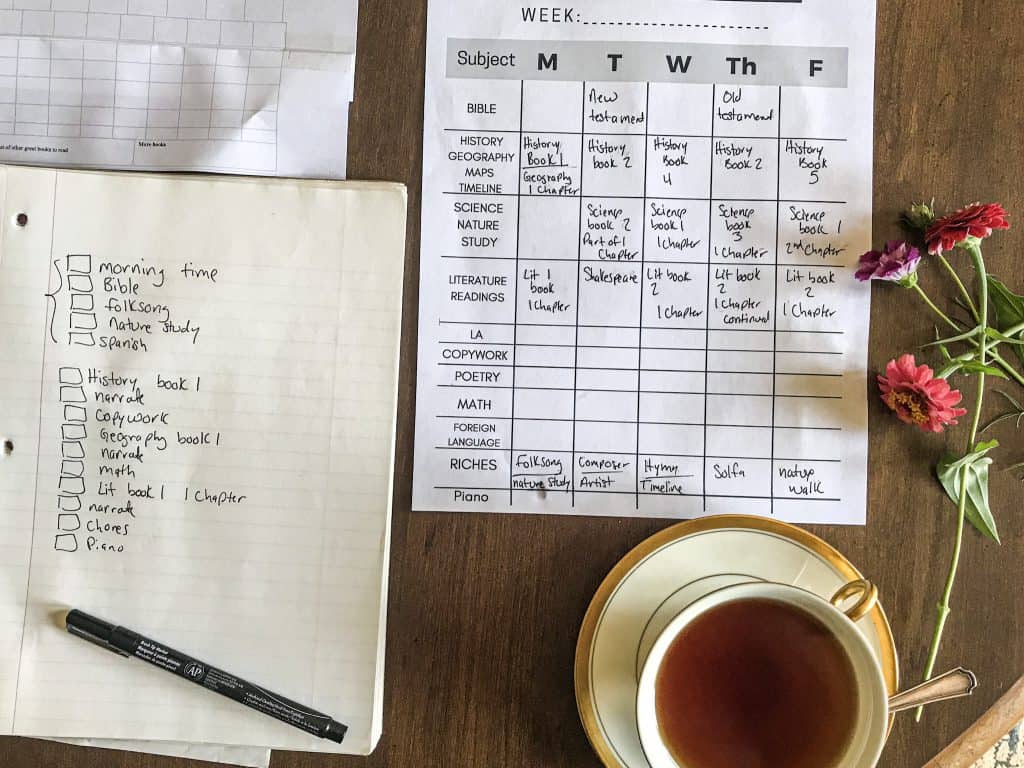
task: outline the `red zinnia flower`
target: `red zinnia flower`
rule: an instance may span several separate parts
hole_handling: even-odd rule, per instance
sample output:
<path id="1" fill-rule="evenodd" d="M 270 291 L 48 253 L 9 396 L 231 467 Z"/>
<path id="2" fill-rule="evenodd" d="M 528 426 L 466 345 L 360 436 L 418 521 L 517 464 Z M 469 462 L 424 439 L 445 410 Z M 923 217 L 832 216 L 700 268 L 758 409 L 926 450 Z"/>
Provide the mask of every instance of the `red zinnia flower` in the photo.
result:
<path id="1" fill-rule="evenodd" d="M 935 256 L 951 250 L 971 237 L 983 239 L 991 235 L 994 230 L 1009 228 L 1007 213 L 1000 204 L 975 204 L 947 216 L 936 220 L 926 231 L 925 237 L 929 253 Z"/>
<path id="2" fill-rule="evenodd" d="M 966 414 L 967 410 L 956 407 L 963 399 L 959 391 L 953 390 L 945 379 L 935 377 L 932 369 L 926 365 L 917 366 L 914 356 L 906 353 L 898 359 L 889 362 L 884 376 L 878 376 L 883 401 L 904 422 L 915 425 L 923 431 L 937 433 L 942 431 L 946 425 L 957 425 L 956 419 Z"/>

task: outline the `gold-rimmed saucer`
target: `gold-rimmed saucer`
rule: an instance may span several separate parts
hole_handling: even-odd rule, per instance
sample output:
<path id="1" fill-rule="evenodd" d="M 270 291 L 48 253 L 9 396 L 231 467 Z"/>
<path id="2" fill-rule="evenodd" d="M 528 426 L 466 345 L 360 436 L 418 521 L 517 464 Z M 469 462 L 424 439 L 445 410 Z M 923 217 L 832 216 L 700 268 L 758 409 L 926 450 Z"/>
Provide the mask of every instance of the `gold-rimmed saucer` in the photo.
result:
<path id="1" fill-rule="evenodd" d="M 639 659 L 668 622 L 689 603 L 719 588 L 750 581 L 769 581 L 794 585 L 828 598 L 845 584 L 863 575 L 835 549 L 805 530 L 770 519 L 738 515 L 706 518 L 675 525 L 647 539 L 626 555 L 611 571 L 597 591 L 586 614 L 578 640 L 575 663 L 575 690 L 580 717 L 590 742 L 606 768 L 649 768 L 640 744 L 635 715 Z M 892 633 L 880 604 L 858 624 L 880 661 L 890 696 L 898 691 L 898 665 Z"/>

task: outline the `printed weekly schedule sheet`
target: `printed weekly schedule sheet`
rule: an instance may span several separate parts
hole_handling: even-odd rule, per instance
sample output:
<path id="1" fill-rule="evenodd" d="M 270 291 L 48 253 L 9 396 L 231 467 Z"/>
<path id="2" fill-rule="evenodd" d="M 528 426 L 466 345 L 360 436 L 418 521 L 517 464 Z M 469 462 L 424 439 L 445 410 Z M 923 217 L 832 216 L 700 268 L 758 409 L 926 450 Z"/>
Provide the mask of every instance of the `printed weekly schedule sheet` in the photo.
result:
<path id="1" fill-rule="evenodd" d="M 875 3 L 861 0 L 594 2 L 564 8 L 518 4 L 482 7 L 470 0 L 434 0 L 429 12 L 414 505 L 415 509 L 667 517 L 678 518 L 730 512 L 769 515 L 796 522 L 864 524 L 866 516 L 868 290 L 854 281 L 852 267 L 870 245 Z"/>

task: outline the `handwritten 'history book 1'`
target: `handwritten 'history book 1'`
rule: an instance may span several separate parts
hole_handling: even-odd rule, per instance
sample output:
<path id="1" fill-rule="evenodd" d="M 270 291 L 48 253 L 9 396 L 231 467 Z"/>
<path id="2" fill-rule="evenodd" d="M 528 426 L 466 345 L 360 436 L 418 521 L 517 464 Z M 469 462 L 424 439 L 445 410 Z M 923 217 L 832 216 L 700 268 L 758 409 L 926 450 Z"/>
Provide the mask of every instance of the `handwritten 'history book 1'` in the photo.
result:
<path id="1" fill-rule="evenodd" d="M 0 167 L 0 632 L 0 733 L 61 738 L 157 740 L 368 754 L 380 736 L 389 526 L 406 201 L 400 185 L 133 175 Z M 166 675 L 69 637 L 55 617 L 72 606 L 152 635 L 330 715 L 350 726 L 342 745 L 312 737 Z"/>

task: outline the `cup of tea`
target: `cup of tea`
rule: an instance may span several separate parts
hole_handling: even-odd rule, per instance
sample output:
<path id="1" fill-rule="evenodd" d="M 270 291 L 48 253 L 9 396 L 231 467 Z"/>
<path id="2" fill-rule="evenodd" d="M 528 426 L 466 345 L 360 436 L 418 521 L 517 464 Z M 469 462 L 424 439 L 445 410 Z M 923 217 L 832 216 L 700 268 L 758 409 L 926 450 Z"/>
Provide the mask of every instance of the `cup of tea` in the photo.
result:
<path id="1" fill-rule="evenodd" d="M 671 621 L 655 641 L 640 673 L 636 714 L 642 746 L 651 768 L 875 768 L 884 746 L 888 727 L 887 689 L 880 664 L 855 622 L 867 614 L 877 601 L 877 588 L 864 580 L 848 583 L 829 601 L 797 587 L 767 582 L 739 584 L 713 592 L 689 605 Z M 839 608 L 852 600 L 851 608 Z"/>

